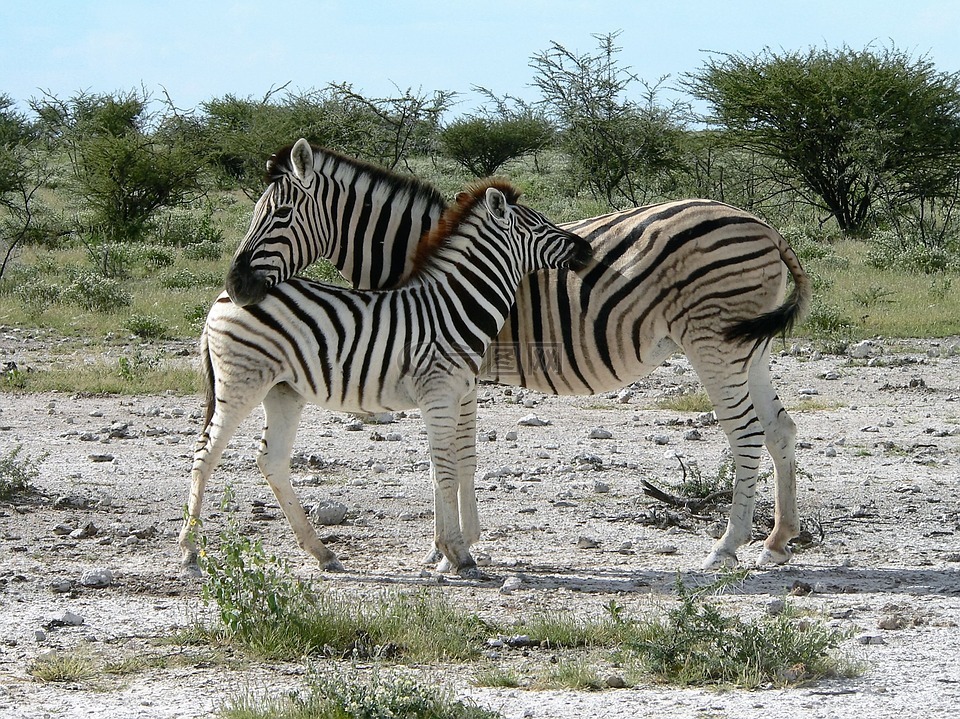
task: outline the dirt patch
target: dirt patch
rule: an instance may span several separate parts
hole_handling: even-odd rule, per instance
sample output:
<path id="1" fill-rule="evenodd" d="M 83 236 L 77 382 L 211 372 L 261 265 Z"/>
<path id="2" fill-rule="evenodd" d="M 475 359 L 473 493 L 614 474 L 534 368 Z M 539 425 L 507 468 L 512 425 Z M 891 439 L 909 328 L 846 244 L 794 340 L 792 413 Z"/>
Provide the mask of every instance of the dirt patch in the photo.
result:
<path id="1" fill-rule="evenodd" d="M 714 521 L 697 520 L 644 496 L 643 480 L 666 488 L 680 480 L 679 458 L 710 474 L 721 464 L 726 444 L 721 430 L 690 413 L 653 409 L 658 397 L 697 389 L 696 377 L 679 357 L 632 387 L 632 396 L 558 398 L 485 384 L 481 392 L 478 495 L 484 532 L 476 554 L 489 556 L 489 582 L 474 582 L 438 575 L 422 563 L 432 536 L 432 498 L 422 421 L 416 411 L 396 416 L 393 423 L 353 429 L 352 418 L 309 407 L 302 421 L 294 458 L 294 479 L 305 505 L 329 500 L 347 505 L 347 520 L 320 533 L 348 568 L 344 574 L 321 574 L 299 550 L 254 462 L 261 418 L 253 415 L 238 432 L 209 489 L 205 525 L 212 535 L 225 525 L 218 505 L 225 483 L 232 485 L 243 527 L 293 563 L 299 573 L 358 596 L 385 586 L 438 585 L 466 609 L 501 618 L 555 606 L 596 613 L 613 598 L 629 613 L 670 605 L 677 573 L 687 582 L 707 581 L 699 566 L 711 547 Z M 927 717 L 954 716 L 960 703 L 960 361 L 949 342 L 922 341 L 865 345 L 858 357 L 821 356 L 804 349 L 780 353 L 772 361 L 776 384 L 799 427 L 800 505 L 808 540 L 787 567 L 755 571 L 722 601 L 745 615 L 755 615 L 800 582 L 812 590 L 790 601 L 855 634 L 847 648 L 867 666 L 862 676 L 793 689 L 752 692 L 673 689 L 651 685 L 592 693 L 480 689 L 469 685 L 469 670 L 422 669 L 425 681 L 445 682 L 508 717 L 758 716 L 913 716 L 920 706 Z M 158 650 L 156 640 L 202 613 L 198 585 L 180 576 L 176 540 L 186 496 L 193 443 L 200 427 L 200 399 L 171 396 L 127 398 L 0 394 L 0 451 L 41 459 L 36 494 L 0 505 L 0 711 L 4 716 L 37 718 L 50 716 L 181 717 L 209 715 L 227 698 L 245 690 L 295 688 L 304 670 L 297 664 L 253 664 L 239 657 L 211 664 L 185 647 Z M 35 682 L 26 669 L 43 651 L 76 649 L 124 658 L 167 651 L 164 663 L 74 686 Z M 45 340 L 7 330 L 0 358 L 23 366 L 43 361 Z M 758 537 L 770 512 L 772 489 L 768 478 L 759 484 Z M 107 587 L 85 586 L 84 574 L 109 569 Z M 517 426 L 530 412 L 551 423 L 545 427 Z M 741 561 L 751 561 L 760 549 L 757 543 L 741 549 Z M 609 439 L 590 438 L 595 428 L 608 429 Z M 79 626 L 63 621 L 67 611 L 83 619 Z M 500 592 L 507 579 L 518 587 L 509 593 Z"/>

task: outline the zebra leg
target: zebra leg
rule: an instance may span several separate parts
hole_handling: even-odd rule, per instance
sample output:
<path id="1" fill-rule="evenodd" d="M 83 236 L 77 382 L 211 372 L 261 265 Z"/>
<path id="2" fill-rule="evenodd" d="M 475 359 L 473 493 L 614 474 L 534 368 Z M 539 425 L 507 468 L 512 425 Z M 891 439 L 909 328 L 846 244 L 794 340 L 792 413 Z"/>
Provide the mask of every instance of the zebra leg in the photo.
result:
<path id="1" fill-rule="evenodd" d="M 479 571 L 466 543 L 460 528 L 458 494 L 459 489 L 458 454 L 456 441 L 459 418 L 459 399 L 447 402 L 438 399 L 432 391 L 430 401 L 421 404 L 429 441 L 434 482 L 435 508 L 435 545 L 461 577 L 469 578 L 483 578 L 483 574 Z"/>
<path id="2" fill-rule="evenodd" d="M 749 366 L 749 356 L 744 360 L 729 357 L 718 351 L 711 352 L 708 358 L 701 354 L 688 352 L 688 357 L 698 374 L 714 406 L 717 418 L 728 439 L 735 464 L 735 475 L 730 513 L 726 530 L 703 563 L 705 570 L 738 565 L 737 549 L 751 539 L 755 503 L 755 493 L 760 457 L 764 440 L 764 432 L 749 392 L 748 371 L 736 368 Z"/>
<path id="3" fill-rule="evenodd" d="M 757 560 L 757 564 L 783 564 L 790 561 L 792 554 L 787 542 L 799 534 L 799 521 L 797 505 L 795 446 L 796 425 L 781 403 L 771 382 L 769 367 L 769 353 L 766 349 L 751 368 L 749 377 L 750 393 L 766 436 L 766 446 L 773 460 L 775 477 L 775 500 L 774 527 L 764 543 L 764 547 Z"/>
<path id="4" fill-rule="evenodd" d="M 476 452 L 476 384 L 473 388 L 460 402 L 460 419 L 457 429 L 456 441 L 458 473 L 458 512 L 464 540 L 468 547 L 476 543 L 480 536 L 480 526 L 475 487 L 475 478 L 477 461 Z M 450 563 L 438 549 L 434 549 L 428 557 L 430 563 L 438 562 L 437 572 L 447 572 L 452 568 Z M 435 493 L 435 508 L 443 500 Z"/>
<path id="5" fill-rule="evenodd" d="M 318 561 L 322 568 L 331 571 L 342 571 L 343 567 L 333 552 L 323 544 L 318 536 L 290 482 L 290 460 L 299 421 L 305 402 L 301 396 L 286 384 L 279 384 L 270 389 L 263 401 L 265 421 L 257 464 L 277 499 L 284 514 L 294 533 L 299 546 Z"/>
<path id="6" fill-rule="evenodd" d="M 184 524 L 179 535 L 179 544 L 182 555 L 182 565 L 186 573 L 199 577 L 198 556 L 195 534 L 198 529 L 204 494 L 207 483 L 231 438 L 241 423 L 258 403 L 258 399 L 236 404 L 219 400 L 208 424 L 203 430 L 195 446 L 191 475 L 191 487 L 187 505 L 187 512 Z"/>

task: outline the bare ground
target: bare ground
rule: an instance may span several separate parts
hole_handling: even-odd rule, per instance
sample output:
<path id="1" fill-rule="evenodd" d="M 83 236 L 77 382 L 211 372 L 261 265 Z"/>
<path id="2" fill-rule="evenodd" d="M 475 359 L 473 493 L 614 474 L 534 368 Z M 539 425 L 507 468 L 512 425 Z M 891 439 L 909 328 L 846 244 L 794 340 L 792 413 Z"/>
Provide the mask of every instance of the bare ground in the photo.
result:
<path id="1" fill-rule="evenodd" d="M 308 407 L 297 439 L 294 478 L 305 504 L 332 499 L 348 506 L 347 522 L 321 530 L 348 570 L 341 574 L 322 574 L 301 554 L 254 463 L 261 417 L 252 416 L 239 431 L 208 492 L 206 527 L 214 535 L 226 520 L 217 507 L 226 482 L 234 488 L 241 524 L 271 551 L 291 559 L 299 574 L 361 597 L 385 587 L 437 586 L 461 607 L 499 620 L 556 607 L 596 613 L 613 598 L 629 613 L 660 611 L 674 600 L 675 579 L 697 584 L 711 577 L 699 569 L 720 515 L 702 521 L 653 501 L 641 491 L 645 479 L 667 488 L 681 479 L 677 454 L 710 474 L 721 464 L 726 441 L 717 425 L 700 424 L 695 414 L 653 408 L 657 399 L 698 385 L 680 356 L 638 384 L 627 403 L 614 396 L 559 398 L 486 385 L 481 389 L 480 436 L 497 435 L 479 445 L 478 497 L 485 531 L 476 553 L 489 556 L 489 582 L 440 576 L 422 564 L 432 536 L 432 499 L 422 421 L 414 411 L 392 423 L 348 430 L 352 418 Z M 800 505 L 808 540 L 788 567 L 752 571 L 744 583 L 719 599 L 731 610 L 752 617 L 799 585 L 813 590 L 789 599 L 794 605 L 854 634 L 844 649 L 866 667 L 859 677 L 756 692 L 679 689 L 650 684 L 595 692 L 488 689 L 471 686 L 471 667 L 416 667 L 425 683 L 442 683 L 507 717 L 845 717 L 956 716 L 960 707 L 960 361 L 953 342 L 877 342 L 861 359 L 786 350 L 773 359 L 776 384 L 799 426 Z M 303 664 L 259 663 L 228 655 L 213 663 L 193 649 L 157 643 L 204 612 L 197 583 L 180 576 L 176 541 L 187 491 L 191 451 L 201 421 L 196 396 L 110 397 L 4 393 L 0 395 L 0 453 L 41 459 L 35 493 L 0 505 L 0 715 L 21 718 L 98 716 L 163 718 L 209 716 L 226 700 L 245 691 L 280 691 L 303 682 Z M 158 665 L 67 684 L 35 681 L 27 669 L 45 651 L 78 651 L 109 660 L 166 656 Z M 46 363 L 89 361 L 82 348 L 65 348 L 51 357 L 49 338 L 6 328 L 0 338 L 0 361 L 14 361 L 21 370 Z M 84 587 L 79 578 L 94 568 L 109 568 L 114 578 L 106 588 Z M 758 537 L 770 512 L 771 482 L 759 486 Z M 517 426 L 518 419 L 532 412 L 552 423 L 543 427 Z M 504 660 L 520 665 L 538 659 L 504 650 Z M 80 626 L 62 626 L 65 611 L 84 618 Z M 589 439 L 591 428 L 609 429 L 611 439 Z M 756 542 L 740 551 L 745 563 L 760 551 Z M 500 587 L 510 577 L 520 588 L 504 594 Z M 91 526 L 85 537 L 61 534 Z M 683 438 L 694 427 L 702 439 Z"/>

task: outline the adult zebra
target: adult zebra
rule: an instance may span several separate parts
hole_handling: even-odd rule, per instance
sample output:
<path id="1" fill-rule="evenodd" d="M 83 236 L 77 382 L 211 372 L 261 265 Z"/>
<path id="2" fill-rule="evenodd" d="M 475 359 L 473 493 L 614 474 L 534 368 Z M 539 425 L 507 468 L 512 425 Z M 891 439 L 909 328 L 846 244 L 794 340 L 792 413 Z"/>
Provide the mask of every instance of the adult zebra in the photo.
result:
<path id="1" fill-rule="evenodd" d="M 788 543 L 799 531 L 796 497 L 795 426 L 775 392 L 768 369 L 770 339 L 786 331 L 806 312 L 811 286 L 793 250 L 776 230 L 750 213 L 716 201 L 694 199 L 637 208 L 561 225 L 592 242 L 595 264 L 585 273 L 544 271 L 522 281 L 516 303 L 486 361 L 486 378 L 557 394 L 589 394 L 616 389 L 645 376 L 678 349 L 684 351 L 705 388 L 729 442 L 736 468 L 728 527 L 703 563 L 707 568 L 737 564 L 737 548 L 750 540 L 759 462 L 764 443 L 772 456 L 775 472 L 775 523 L 756 562 L 785 564 L 792 556 Z M 332 261 L 351 283 L 361 287 L 380 279 L 386 286 L 412 271 L 418 238 L 411 219 L 438 218 L 444 208 L 431 187 L 312 146 L 303 139 L 273 156 L 268 164 L 269 185 L 258 203 L 259 213 L 274 213 L 274 220 L 241 241 L 228 274 L 227 290 L 237 304 L 256 303 L 268 288 L 283 281 L 321 256 Z M 462 409 L 460 514 L 468 544 L 480 537 L 474 487 L 475 447 L 475 397 L 466 397 Z M 785 298 L 788 274 L 793 280 L 792 292 Z"/>
<path id="2" fill-rule="evenodd" d="M 265 408 L 265 423 L 257 462 L 292 527 L 300 546 L 328 568 L 340 567 L 336 557 L 319 539 L 291 486 L 289 461 L 300 415 L 307 401 L 332 409 L 354 412 L 373 412 L 419 407 L 427 428 L 436 494 L 435 544 L 462 576 L 480 576 L 463 536 L 458 515 L 458 430 L 462 397 L 475 394 L 476 377 L 487 349 L 505 321 L 523 276 L 545 268 L 583 267 L 591 255 L 589 244 L 574 234 L 555 227 L 541 214 L 516 203 L 518 193 L 506 182 L 491 181 L 471 186 L 443 216 L 420 247 L 412 273 L 403 286 L 391 291 L 362 291 L 297 278 L 272 288 L 258 304 L 240 308 L 224 292 L 210 308 L 201 338 L 201 356 L 206 389 L 206 418 L 194 455 L 187 519 L 179 536 L 185 566 L 193 569 L 198 556 L 192 531 L 200 514 L 205 486 L 232 434 L 259 403 Z M 277 208 L 268 202 L 259 204 L 250 231 L 276 222 Z"/>

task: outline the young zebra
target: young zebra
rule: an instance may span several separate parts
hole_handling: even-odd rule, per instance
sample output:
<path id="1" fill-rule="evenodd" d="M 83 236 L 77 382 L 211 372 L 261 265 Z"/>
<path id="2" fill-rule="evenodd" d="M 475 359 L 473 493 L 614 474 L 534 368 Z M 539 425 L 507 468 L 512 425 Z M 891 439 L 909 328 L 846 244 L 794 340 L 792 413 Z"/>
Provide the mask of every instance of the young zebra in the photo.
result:
<path id="1" fill-rule="evenodd" d="M 200 514 L 204 488 L 232 434 L 259 403 L 264 406 L 265 422 L 257 462 L 292 527 L 300 546 L 327 568 L 339 568 L 336 557 L 319 539 L 291 486 L 289 463 L 299 417 L 306 402 L 349 412 L 374 412 L 419 407 L 427 428 L 437 501 L 435 544 L 461 576 L 480 576 L 462 533 L 457 512 L 458 471 L 457 454 L 461 399 L 475 392 L 476 376 L 485 352 L 506 318 L 524 275 L 545 268 L 582 268 L 591 256 L 586 241 L 549 223 L 541 214 L 516 203 L 518 193 L 506 182 L 492 181 L 471 186 L 443 216 L 419 248 L 412 273 L 402 287 L 389 291 L 360 291 L 296 278 L 271 289 L 258 304 L 241 307 L 222 294 L 209 311 L 201 338 L 201 356 L 206 388 L 206 420 L 194 454 L 188 516 L 180 535 L 184 565 L 194 570 L 198 554 L 192 531 Z M 276 219 L 278 207 L 260 204 L 250 232 Z"/>
<path id="2" fill-rule="evenodd" d="M 486 378 L 557 394 L 590 394 L 618 389 L 645 376 L 678 349 L 686 354 L 709 396 L 732 449 L 736 470 L 728 527 L 703 564 L 708 568 L 737 564 L 737 548 L 750 540 L 759 462 L 764 443 L 773 458 L 775 473 L 775 523 L 756 562 L 789 562 L 789 540 L 798 534 L 794 424 L 777 396 L 768 371 L 770 339 L 788 330 L 804 313 L 810 299 L 811 285 L 792 249 L 775 229 L 751 214 L 719 202 L 695 199 L 642 207 L 562 225 L 586 238 L 593 246 L 595 262 L 588 273 L 543 272 L 527 277 L 521 284 L 515 306 L 485 361 Z M 302 139 L 267 163 L 271 182 L 258 204 L 258 213 L 275 215 L 260 222 L 261 233 L 249 233 L 237 250 L 227 287 L 237 304 L 256 302 L 270 287 L 301 270 L 318 257 L 328 258 L 355 286 L 406 276 L 412 269 L 418 240 L 409 218 L 431 224 L 444 209 L 429 186 L 412 187 L 410 180 L 311 146 Z M 461 409 L 460 447 L 460 516 L 468 545 L 480 537 L 474 488 L 475 444 L 475 396 L 466 396 Z M 791 294 L 784 299 L 788 275 L 794 280 Z"/>

